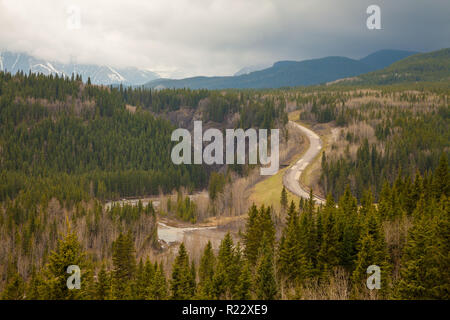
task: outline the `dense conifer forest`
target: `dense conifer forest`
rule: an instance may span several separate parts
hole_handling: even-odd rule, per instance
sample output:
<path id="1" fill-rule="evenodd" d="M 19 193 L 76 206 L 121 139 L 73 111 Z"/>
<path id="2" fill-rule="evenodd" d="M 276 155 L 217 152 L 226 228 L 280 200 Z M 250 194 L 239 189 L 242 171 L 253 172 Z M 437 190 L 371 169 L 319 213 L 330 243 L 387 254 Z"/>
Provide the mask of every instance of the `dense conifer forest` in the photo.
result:
<path id="1" fill-rule="evenodd" d="M 450 183 L 447 158 L 443 156 L 434 174 L 428 177 L 400 178 L 392 185 L 385 185 L 379 204 L 375 205 L 370 190 L 365 193 L 360 207 L 348 188 L 336 204 L 330 193 L 324 206 L 315 207 L 312 199 L 289 204 L 280 239 L 276 239 L 273 212 L 270 207 L 250 207 L 242 242 L 234 242 L 229 233 L 223 238 L 217 254 L 213 252 L 210 241 L 205 247 L 198 266 L 192 261 L 182 242 L 169 274 L 164 271 L 168 267 L 148 259 L 136 259 L 136 250 L 132 232 L 120 233 L 109 245 L 112 264 L 93 260 L 68 224 L 67 232 L 59 238 L 55 250 L 49 253 L 43 268 L 28 270 L 26 280 L 18 270 L 18 261 L 11 256 L 4 278 L 5 284 L 2 295 L 3 299 L 219 299 L 338 298 L 448 299 L 449 277 L 449 203 Z M 374 293 L 368 291 L 365 285 L 367 265 L 377 264 L 382 270 L 382 289 Z M 83 290 L 67 290 L 65 267 L 76 263 L 83 271 Z M 155 216 L 152 208 L 139 205 L 137 209 L 114 210 L 109 214 L 120 218 L 146 215 Z M 39 224 L 33 223 L 27 230 L 38 232 Z M 23 245 L 20 250 L 33 250 Z M 2 215 L 3 229 L 6 216 Z"/>

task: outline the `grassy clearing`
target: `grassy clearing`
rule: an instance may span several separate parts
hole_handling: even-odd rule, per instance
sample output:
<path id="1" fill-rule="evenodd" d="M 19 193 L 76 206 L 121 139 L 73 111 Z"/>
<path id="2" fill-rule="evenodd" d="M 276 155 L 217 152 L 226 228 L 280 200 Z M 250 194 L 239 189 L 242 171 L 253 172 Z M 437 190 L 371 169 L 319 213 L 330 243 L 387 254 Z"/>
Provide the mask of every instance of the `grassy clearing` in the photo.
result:
<path id="1" fill-rule="evenodd" d="M 253 189 L 249 199 L 251 203 L 254 203 L 259 206 L 263 204 L 268 205 L 272 205 L 277 212 L 281 211 L 280 210 L 280 202 L 281 192 L 283 187 L 282 180 L 284 174 L 287 169 L 287 167 L 278 171 L 278 173 L 256 184 Z M 292 199 L 297 206 L 298 204 L 299 198 L 287 190 L 288 200 L 289 204 Z"/>
<path id="2" fill-rule="evenodd" d="M 297 122 L 299 119 L 300 114 L 300 110 L 296 110 L 294 111 L 289 113 L 288 115 L 288 119 L 291 121 Z"/>

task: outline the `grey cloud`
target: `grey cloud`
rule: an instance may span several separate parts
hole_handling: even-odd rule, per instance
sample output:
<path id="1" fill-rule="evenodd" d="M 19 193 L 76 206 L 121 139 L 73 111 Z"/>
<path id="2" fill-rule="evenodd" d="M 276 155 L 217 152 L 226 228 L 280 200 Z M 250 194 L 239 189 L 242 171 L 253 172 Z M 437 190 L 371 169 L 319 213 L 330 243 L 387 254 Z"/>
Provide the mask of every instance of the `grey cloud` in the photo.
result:
<path id="1" fill-rule="evenodd" d="M 261 0 L 163 0 L 143 1 L 139 0 L 117 1 L 96 0 L 62 1 L 1 0 L 0 5 L 0 48 L 15 51 L 25 51 L 40 58 L 67 62 L 72 59 L 80 63 L 109 64 L 116 67 L 133 66 L 153 70 L 165 76 L 177 77 L 197 75 L 223 75 L 232 74 L 243 66 L 268 63 L 286 59 L 297 60 L 334 55 L 361 57 L 376 50 L 388 48 L 429 51 L 449 46 L 450 32 L 450 2 L 446 0 L 417 1 L 405 0 L 388 1 L 384 0 L 281 0 L 277 1 Z M 371 3 L 381 6 L 382 30 L 369 31 L 366 27 L 366 9 Z M 66 10 L 73 4 L 81 9 L 81 30 L 70 30 L 66 27 L 68 16 Z"/>

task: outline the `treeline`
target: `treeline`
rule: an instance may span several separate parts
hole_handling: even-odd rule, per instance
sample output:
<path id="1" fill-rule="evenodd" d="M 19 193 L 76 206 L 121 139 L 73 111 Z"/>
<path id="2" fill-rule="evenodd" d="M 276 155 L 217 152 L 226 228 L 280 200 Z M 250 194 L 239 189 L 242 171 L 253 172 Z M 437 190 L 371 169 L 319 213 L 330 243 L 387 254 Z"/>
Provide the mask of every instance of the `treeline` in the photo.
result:
<path id="1" fill-rule="evenodd" d="M 60 77 L 57 75 L 52 75 L 46 76 L 42 74 L 35 74 L 30 72 L 26 75 L 22 70 L 15 75 L 11 75 L 11 73 L 0 72 L 0 95 L 4 99 L 12 101 L 17 97 L 27 97 L 35 99 L 46 99 L 50 101 L 66 101 L 70 97 L 78 97 L 82 83 L 82 80 L 80 76 L 72 76 L 72 78 L 64 77 Z"/>
<path id="2" fill-rule="evenodd" d="M 124 101 L 128 104 L 148 109 L 156 113 L 178 110 L 181 107 L 186 107 L 197 108 L 200 101 L 206 98 L 210 95 L 210 91 L 202 89 L 198 90 L 184 89 L 174 89 L 152 90 L 141 87 L 135 88 L 130 87 L 124 88 L 121 84 L 119 87 L 119 91 Z"/>
<path id="3" fill-rule="evenodd" d="M 229 233 L 224 237 L 216 254 L 209 242 L 206 246 L 197 266 L 181 243 L 178 254 L 167 276 L 162 264 L 144 260 L 136 260 L 132 234 L 120 234 L 112 244 L 112 267 L 108 269 L 104 264 L 96 268 L 89 262 L 74 234 L 69 232 L 59 243 L 58 248 L 51 254 L 45 267 L 25 279 L 11 266 L 2 295 L 3 299 L 241 299 L 318 298 L 371 299 L 375 298 L 394 299 L 448 299 L 450 286 L 449 236 L 450 232 L 450 178 L 448 160 L 444 155 L 430 181 L 417 174 L 410 187 L 408 181 L 400 178 L 392 185 L 385 185 L 379 204 L 375 206 L 373 196 L 370 191 L 365 192 L 360 207 L 348 187 L 337 203 L 329 193 L 325 205 L 316 207 L 312 199 L 300 201 L 298 209 L 291 201 L 280 239 L 277 239 L 274 213 L 271 207 L 250 207 L 245 230 L 242 237 L 243 246 L 235 242 Z M 81 290 L 68 290 L 66 284 L 66 267 L 73 264 L 79 265 L 83 273 Z M 374 265 L 381 269 L 381 288 L 371 291 L 366 287 L 367 268 Z"/>
<path id="4" fill-rule="evenodd" d="M 221 123 L 238 112 L 240 116 L 240 121 L 238 126 L 245 129 L 250 127 L 261 128 L 273 128 L 275 124 L 283 126 L 287 123 L 287 115 L 285 109 L 285 99 L 280 96 L 275 99 L 272 96 L 266 97 L 261 93 L 249 90 L 245 91 L 232 90 L 218 91 L 182 89 L 170 89 L 154 90 L 142 88 L 124 88 L 120 85 L 119 92 L 125 103 L 152 111 L 158 113 L 176 111 L 183 107 L 194 109 L 200 109 L 203 121 L 210 121 Z"/>

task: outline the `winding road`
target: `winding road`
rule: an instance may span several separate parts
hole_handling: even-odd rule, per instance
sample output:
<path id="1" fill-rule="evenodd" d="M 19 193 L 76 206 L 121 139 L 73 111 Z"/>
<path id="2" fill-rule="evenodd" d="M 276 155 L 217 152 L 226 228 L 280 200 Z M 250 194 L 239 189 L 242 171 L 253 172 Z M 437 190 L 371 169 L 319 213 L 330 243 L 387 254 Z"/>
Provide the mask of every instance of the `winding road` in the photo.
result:
<path id="1" fill-rule="evenodd" d="M 309 198 L 309 194 L 310 190 L 300 184 L 300 178 L 302 174 L 305 169 L 314 159 L 320 152 L 322 148 L 322 142 L 320 138 L 316 133 L 309 129 L 293 121 L 289 121 L 289 123 L 301 131 L 305 135 L 306 135 L 310 142 L 310 146 L 301 159 L 296 162 L 295 164 L 288 168 L 283 177 L 283 183 L 286 188 L 291 192 L 297 196 L 305 198 Z M 321 197 L 313 194 L 313 198 L 317 204 L 322 204 L 326 201 Z"/>
<path id="2" fill-rule="evenodd" d="M 226 230 L 222 230 L 215 226 L 178 227 L 172 226 L 161 221 L 158 221 L 158 235 L 159 239 L 164 241 L 168 245 L 182 241 L 193 247 L 190 249 L 203 247 L 208 239 L 211 241 L 214 247 L 218 247 L 225 234 Z M 311 130 L 293 121 L 289 121 L 289 124 L 302 132 L 309 140 L 310 144 L 308 149 L 296 163 L 289 167 L 283 176 L 283 185 L 292 193 L 300 197 L 309 198 L 309 188 L 301 185 L 299 182 L 301 175 L 307 166 L 312 162 L 322 149 L 322 142 L 319 136 Z M 138 200 L 142 201 L 145 206 L 150 200 L 156 208 L 159 206 L 159 199 L 143 198 L 143 199 L 125 199 L 117 201 L 110 201 L 105 206 L 109 208 L 114 204 L 118 204 L 122 205 L 125 203 L 132 205 L 136 205 Z M 313 194 L 313 198 L 317 204 L 321 204 L 325 202 L 323 198 Z"/>

